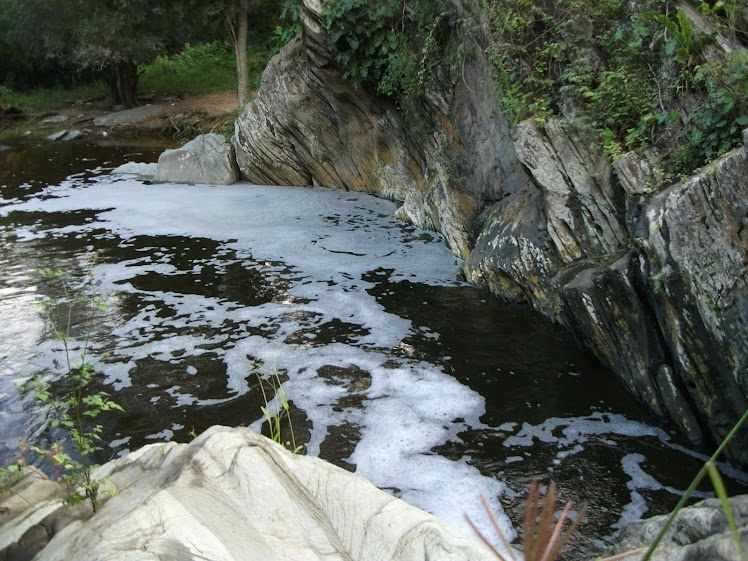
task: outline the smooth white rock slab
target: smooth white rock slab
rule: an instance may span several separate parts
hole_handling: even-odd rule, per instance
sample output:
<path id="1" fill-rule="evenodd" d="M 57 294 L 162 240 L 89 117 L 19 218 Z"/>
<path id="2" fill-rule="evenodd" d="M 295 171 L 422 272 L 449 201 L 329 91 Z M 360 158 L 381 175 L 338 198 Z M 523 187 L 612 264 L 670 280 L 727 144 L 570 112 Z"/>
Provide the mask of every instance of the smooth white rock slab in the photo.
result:
<path id="1" fill-rule="evenodd" d="M 85 520 L 75 520 L 54 535 L 45 548 L 34 558 L 38 561 L 98 561 L 105 560 L 210 559 L 214 561 L 303 561 L 307 560 L 414 561 L 432 559 L 443 561 L 484 561 L 493 557 L 476 541 L 463 536 L 429 514 L 383 492 L 364 479 L 314 457 L 294 455 L 273 442 L 245 428 L 230 428 L 215 426 L 189 444 L 152 444 L 97 469 L 96 478 L 111 480 L 117 487 L 117 495 L 105 501 L 98 513 Z M 19 523 L 33 526 L 41 519 L 25 510 L 3 514 L 0 543 L 6 530 L 12 528 L 15 540 L 20 536 Z M 44 516 L 49 516 L 50 503 L 46 499 Z"/>

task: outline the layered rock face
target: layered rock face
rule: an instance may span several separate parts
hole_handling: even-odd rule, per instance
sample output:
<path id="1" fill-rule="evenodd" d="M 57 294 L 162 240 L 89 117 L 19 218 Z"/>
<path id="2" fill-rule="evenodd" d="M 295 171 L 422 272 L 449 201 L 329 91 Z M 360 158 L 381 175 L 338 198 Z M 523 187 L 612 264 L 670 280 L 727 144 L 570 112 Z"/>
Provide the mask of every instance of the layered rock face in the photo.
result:
<path id="1" fill-rule="evenodd" d="M 541 127 L 530 121 L 520 123 L 512 133 L 503 115 L 476 28 L 463 40 L 466 56 L 454 76 L 446 68 L 437 80 L 440 85 L 426 90 L 419 127 L 407 122 L 387 99 L 345 82 L 329 51 L 329 40 L 320 22 L 321 0 L 305 0 L 302 12 L 303 34 L 273 59 L 264 74 L 262 88 L 237 121 L 234 143 L 242 176 L 255 183 L 327 186 L 376 193 L 404 201 L 397 216 L 418 226 L 441 231 L 453 252 L 465 259 L 464 274 L 469 281 L 511 301 L 528 303 L 546 316 L 564 324 L 655 413 L 669 417 L 695 444 L 719 442 L 748 406 L 748 340 L 745 336 L 748 320 L 746 188 L 748 147 L 733 151 L 696 176 L 655 194 L 653 172 L 633 153 L 611 165 L 598 138 L 553 118 Z M 737 436 L 728 452 L 739 464 L 748 464 L 748 436 Z M 453 0 L 457 10 L 465 12 L 468 4 Z"/>
<path id="2" fill-rule="evenodd" d="M 188 560 L 241 561 L 251 560 L 282 561 L 315 560 L 344 561 L 411 561 L 431 559 L 458 561 L 488 561 L 492 554 L 480 544 L 457 533 L 432 516 L 382 491 L 363 479 L 317 458 L 294 455 L 279 445 L 246 429 L 214 426 L 188 445 L 172 443 L 153 444 L 99 467 L 93 477 L 115 485 L 117 492 L 112 498 L 102 497 L 103 505 L 94 516 L 88 503 L 69 508 L 61 503 L 61 486 L 30 474 L 0 501 L 0 559 L 48 561 Z"/>

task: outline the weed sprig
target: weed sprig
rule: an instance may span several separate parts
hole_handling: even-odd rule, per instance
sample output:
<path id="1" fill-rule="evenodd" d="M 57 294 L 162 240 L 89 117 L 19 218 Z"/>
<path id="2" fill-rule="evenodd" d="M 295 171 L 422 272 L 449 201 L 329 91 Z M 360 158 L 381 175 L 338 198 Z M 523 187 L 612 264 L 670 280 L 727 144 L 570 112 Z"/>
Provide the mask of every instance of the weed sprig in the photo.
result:
<path id="1" fill-rule="evenodd" d="M 123 411 L 122 407 L 111 399 L 107 391 L 92 392 L 89 385 L 98 376 L 88 359 L 89 333 L 85 336 L 78 362 L 74 362 L 72 343 L 73 315 L 75 309 L 81 306 L 90 306 L 100 311 L 106 311 L 106 305 L 100 297 L 86 295 L 92 273 L 91 269 L 87 272 L 85 280 L 74 290 L 65 272 L 42 269 L 41 276 L 57 286 L 60 295 L 40 301 L 40 308 L 55 339 L 63 346 L 66 372 L 64 380 L 68 390 L 60 397 L 40 374 L 18 388 L 21 392 L 29 394 L 51 409 L 53 416 L 49 423 L 50 427 L 62 429 L 74 444 L 75 457 L 66 452 L 61 442 L 55 442 L 49 449 L 29 444 L 24 438 L 21 442 L 19 459 L 15 463 L 0 471 L 0 491 L 12 490 L 11 483 L 28 471 L 40 477 L 49 478 L 42 471 L 27 462 L 27 453 L 32 452 L 50 465 L 54 480 L 64 486 L 67 494 L 66 501 L 73 505 L 88 499 L 94 513 L 99 507 L 98 495 L 102 482 L 91 477 L 95 466 L 92 461 L 93 454 L 103 448 L 97 444 L 101 440 L 102 426 L 94 421 L 102 412 L 114 410 Z"/>

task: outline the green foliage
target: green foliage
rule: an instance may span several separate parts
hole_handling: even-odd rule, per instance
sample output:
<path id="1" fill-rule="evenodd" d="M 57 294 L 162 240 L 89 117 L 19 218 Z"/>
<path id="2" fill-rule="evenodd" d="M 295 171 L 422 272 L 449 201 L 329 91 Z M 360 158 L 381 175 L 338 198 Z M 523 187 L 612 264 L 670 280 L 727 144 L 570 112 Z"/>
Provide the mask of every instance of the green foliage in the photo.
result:
<path id="1" fill-rule="evenodd" d="M 305 445 L 297 445 L 294 432 L 290 411 L 290 405 L 277 372 L 269 376 L 263 378 L 258 371 L 257 376 L 265 405 L 260 407 L 268 425 L 269 433 L 271 440 L 284 446 L 296 454 L 304 453 Z M 275 411 L 271 410 L 270 404 L 267 393 L 265 389 L 265 384 L 268 380 L 278 402 Z M 287 427 L 287 433 L 290 439 L 284 441 L 283 436 L 286 431 L 284 428 L 284 420 Z"/>
<path id="2" fill-rule="evenodd" d="M 25 440 L 21 442 L 19 458 L 16 463 L 0 471 L 0 491 L 9 489 L 14 479 L 26 469 L 42 477 L 48 477 L 26 460 L 29 451 L 48 463 L 55 480 L 66 488 L 68 503 L 73 504 L 88 500 L 95 513 L 99 505 L 98 495 L 102 482 L 92 478 L 93 463 L 92 456 L 102 449 L 98 444 L 101 439 L 102 426 L 95 421 L 101 413 L 114 410 L 123 411 L 122 407 L 112 400 L 107 392 L 91 390 L 91 386 L 98 375 L 88 361 L 88 335 L 84 340 L 78 362 L 73 362 L 72 336 L 74 311 L 81 307 L 105 311 L 107 306 L 100 297 L 87 295 L 83 292 L 89 287 L 90 271 L 76 289 L 72 288 L 65 272 L 42 269 L 41 274 L 52 286 L 57 288 L 57 295 L 40 301 L 39 305 L 46 319 L 53 336 L 62 346 L 64 352 L 67 372 L 64 378 L 65 389 L 61 396 L 40 374 L 18 389 L 23 393 L 27 393 L 52 410 L 50 428 L 60 429 L 72 440 L 75 456 L 67 452 L 60 441 L 47 448 L 29 445 Z"/>
<path id="3" fill-rule="evenodd" d="M 219 45 L 211 51 L 192 53 L 202 56 L 204 62 L 224 49 L 217 38 L 228 38 L 231 19 L 240 16 L 242 3 L 236 0 L 225 0 L 212 2 L 155 0 L 79 0 L 72 2 L 65 0 L 0 0 L 0 82 L 15 89 L 32 89 L 38 85 L 72 87 L 79 83 L 106 81 L 117 101 L 134 105 L 138 84 L 138 67 L 145 68 L 158 57 L 167 57 L 182 50 L 185 43 Z M 259 76 L 270 55 L 269 46 L 277 19 L 279 0 L 248 0 L 248 8 L 250 83 L 259 87 Z M 217 57 L 217 66 L 203 65 L 199 70 L 183 56 L 169 65 L 162 58 L 155 67 L 172 71 L 174 64 L 190 71 L 181 79 L 182 91 L 201 93 L 223 89 L 237 80 L 228 76 L 223 56 Z M 154 70 L 146 78 L 154 88 L 175 91 L 174 75 L 164 79 Z"/>
<path id="4" fill-rule="evenodd" d="M 301 0 L 284 0 L 279 16 L 279 22 L 274 31 L 274 36 L 276 51 L 279 50 L 291 40 L 302 33 L 302 24 L 300 16 Z"/>
<path id="5" fill-rule="evenodd" d="M 153 62 L 140 70 L 140 83 L 143 90 L 169 94 L 186 93 L 197 95 L 220 91 L 233 90 L 237 88 L 236 65 L 232 46 L 223 40 L 199 45 L 191 45 L 187 43 L 182 51 L 171 56 L 165 55 L 158 56 Z"/>
<path id="6" fill-rule="evenodd" d="M 748 52 L 740 51 L 727 57 L 726 61 L 702 64 L 695 68 L 693 79 L 694 85 L 706 93 L 704 103 L 692 116 L 690 144 L 702 158 L 701 165 L 735 147 L 738 142 L 742 129 L 748 125 Z"/>
<path id="7" fill-rule="evenodd" d="M 712 37 L 698 33 L 684 10 L 673 10 L 669 1 L 578 0 L 550 3 L 539 0 L 509 0 L 501 3 L 482 0 L 482 9 L 489 33 L 488 52 L 507 118 L 515 124 L 531 115 L 543 123 L 550 115 L 572 115 L 599 132 L 606 151 L 614 158 L 620 157 L 624 149 L 658 146 L 663 154 L 663 166 L 671 177 L 690 172 L 740 143 L 740 131 L 748 122 L 748 67 L 745 50 L 724 58 L 706 57 L 705 53 L 712 43 Z M 717 22 L 725 33 L 735 35 L 736 5 L 733 0 L 710 7 L 702 1 L 701 10 Z"/>
<path id="8" fill-rule="evenodd" d="M 734 41 L 741 35 L 740 38 L 745 45 L 748 37 L 744 29 L 738 32 L 738 22 L 740 10 L 745 10 L 745 3 L 740 0 L 718 0 L 711 3 L 704 1 L 699 2 L 697 9 L 714 23 L 723 35 Z"/>
<path id="9" fill-rule="evenodd" d="M 455 51 L 449 45 L 450 31 L 455 22 L 450 2 L 443 0 L 403 0 L 383 2 L 371 2 L 367 0 L 331 0 L 324 5 L 323 16 L 324 24 L 329 33 L 336 61 L 344 71 L 344 77 L 356 83 L 368 83 L 380 93 L 399 101 L 413 101 L 422 97 L 427 83 L 436 79 L 439 67 L 450 63 Z"/>
<path id="10" fill-rule="evenodd" d="M 17 91 L 5 86 L 0 86 L 0 93 L 4 102 L 28 112 L 56 110 L 69 107 L 72 102 L 79 99 L 86 99 L 102 95 L 106 92 L 106 86 L 101 83 L 93 83 L 68 89 L 60 87 L 46 88 L 40 88 L 28 91 Z"/>
<path id="11" fill-rule="evenodd" d="M 329 32 L 337 63 L 344 69 L 344 78 L 351 78 L 359 82 L 369 78 L 378 81 L 385 75 L 391 52 L 395 53 L 399 46 L 395 28 L 399 12 L 397 2 L 386 2 L 376 3 L 365 0 L 339 0 L 328 3 L 325 7 L 323 14 L 325 25 Z"/>

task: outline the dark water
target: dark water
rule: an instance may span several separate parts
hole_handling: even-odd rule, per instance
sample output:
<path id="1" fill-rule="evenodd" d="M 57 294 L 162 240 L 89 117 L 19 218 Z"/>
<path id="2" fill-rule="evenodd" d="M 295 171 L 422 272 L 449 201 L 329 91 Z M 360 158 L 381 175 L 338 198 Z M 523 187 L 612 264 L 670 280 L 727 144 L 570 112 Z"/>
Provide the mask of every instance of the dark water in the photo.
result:
<path id="1" fill-rule="evenodd" d="M 88 345 L 89 357 L 103 375 L 100 383 L 126 411 L 103 419 L 106 447 L 99 461 L 165 438 L 186 441 L 212 424 L 261 427 L 262 384 L 272 397 L 271 377 L 278 376 L 293 405 L 295 439 L 308 443 L 308 451 L 354 471 L 464 529 L 462 512 L 481 519 L 477 493 L 486 493 L 503 521 L 521 527 L 523 493 L 532 477 L 558 482 L 562 499 L 587 504 L 590 512 L 572 557 L 594 556 L 624 521 L 670 510 L 704 459 L 686 447 L 668 426 L 649 416 L 591 356 L 581 350 L 567 334 L 528 310 L 510 307 L 456 280 L 460 263 L 447 252 L 440 237 L 394 221 L 394 203 L 363 195 L 314 189 L 268 188 L 244 185 L 230 187 L 150 186 L 128 179 L 112 179 L 107 171 L 125 161 L 155 161 L 159 148 L 69 143 L 0 152 L 0 428 L 3 463 L 12 461 L 19 437 L 54 438 L 45 421 L 50 413 L 16 392 L 14 385 L 40 372 L 63 392 L 62 354 L 35 302 L 58 291 L 59 286 L 34 273 L 44 267 L 68 271 L 70 287 L 87 282 L 84 294 L 99 293 L 109 305 L 106 313 L 76 306 L 71 331 L 74 355 Z M 730 490 L 744 491 L 745 475 L 730 470 Z"/>

